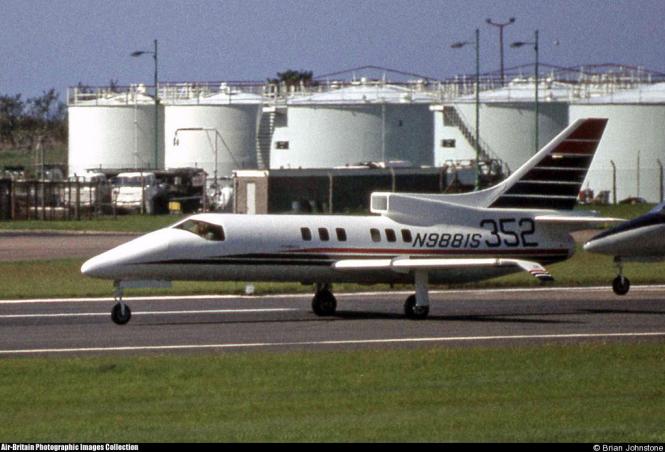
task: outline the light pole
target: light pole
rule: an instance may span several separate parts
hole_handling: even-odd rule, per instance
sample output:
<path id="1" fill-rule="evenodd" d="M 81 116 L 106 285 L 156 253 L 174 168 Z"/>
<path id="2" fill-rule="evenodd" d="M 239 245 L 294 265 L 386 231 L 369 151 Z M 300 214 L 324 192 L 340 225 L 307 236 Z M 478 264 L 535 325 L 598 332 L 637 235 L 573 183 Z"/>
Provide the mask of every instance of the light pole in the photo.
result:
<path id="1" fill-rule="evenodd" d="M 155 139 L 154 162 L 154 168 L 158 170 L 159 152 L 159 107 L 158 84 L 158 43 L 156 39 L 154 41 L 154 50 L 152 51 L 143 50 L 139 51 L 135 51 L 131 53 L 131 57 L 139 57 L 146 54 L 153 56 L 154 62 L 154 92 L 155 114 Z"/>
<path id="2" fill-rule="evenodd" d="M 458 49 L 468 45 L 475 45 L 476 61 L 475 88 L 475 132 L 476 166 L 475 189 L 480 190 L 480 154 L 479 115 L 480 103 L 479 94 L 480 64 L 479 29 L 475 29 L 475 44 L 467 41 L 453 43 L 450 48 Z"/>
<path id="3" fill-rule="evenodd" d="M 535 66 L 534 70 L 535 74 L 535 153 L 537 153 L 539 149 L 539 42 L 539 31 L 535 29 L 535 37 L 533 42 L 526 42 L 520 41 L 511 43 L 511 48 L 518 48 L 527 45 L 533 46 L 535 53 Z"/>
<path id="4" fill-rule="evenodd" d="M 504 49 L 503 28 L 515 22 L 515 18 L 511 17 L 507 22 L 494 22 L 491 18 L 486 19 L 486 23 L 492 26 L 499 27 L 500 58 L 500 70 L 501 84 L 503 87 L 505 83 L 504 74 Z"/>

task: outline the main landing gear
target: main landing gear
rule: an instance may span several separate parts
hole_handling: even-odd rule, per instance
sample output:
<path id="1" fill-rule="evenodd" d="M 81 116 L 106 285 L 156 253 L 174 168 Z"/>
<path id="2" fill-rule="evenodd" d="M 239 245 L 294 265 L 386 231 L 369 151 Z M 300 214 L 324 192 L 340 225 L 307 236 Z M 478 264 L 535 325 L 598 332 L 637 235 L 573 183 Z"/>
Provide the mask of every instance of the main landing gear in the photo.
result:
<path id="1" fill-rule="evenodd" d="M 113 322 L 119 325 L 123 325 L 129 322 L 131 318 L 131 312 L 130 307 L 126 305 L 122 299 L 123 295 L 123 288 L 116 282 L 114 292 L 114 299 L 117 303 L 113 307 L 111 313 L 111 317 Z"/>
<path id="2" fill-rule="evenodd" d="M 415 294 L 409 296 L 404 303 L 404 313 L 407 318 L 417 320 L 424 319 L 428 316 L 429 312 L 428 275 L 427 271 L 415 271 Z M 322 317 L 335 315 L 337 304 L 336 299 L 332 293 L 331 284 L 317 283 L 315 295 L 312 300 L 312 309 L 315 314 Z"/>
<path id="3" fill-rule="evenodd" d="M 416 293 L 408 297 L 404 305 L 405 316 L 410 319 L 419 320 L 424 319 L 428 316 L 429 312 L 428 276 L 428 273 L 424 271 L 415 271 L 415 285 Z"/>
<path id="4" fill-rule="evenodd" d="M 312 309 L 315 314 L 319 316 L 331 316 L 335 314 L 337 305 L 336 299 L 332 293 L 330 284 L 324 284 L 316 283 L 316 292 L 312 300 Z"/>
<path id="5" fill-rule="evenodd" d="M 613 290 L 616 295 L 623 295 L 627 294 L 630 288 L 630 282 L 628 278 L 623 275 L 623 264 L 620 257 L 615 257 L 614 261 L 617 269 L 618 276 L 613 280 L 612 284 Z"/>

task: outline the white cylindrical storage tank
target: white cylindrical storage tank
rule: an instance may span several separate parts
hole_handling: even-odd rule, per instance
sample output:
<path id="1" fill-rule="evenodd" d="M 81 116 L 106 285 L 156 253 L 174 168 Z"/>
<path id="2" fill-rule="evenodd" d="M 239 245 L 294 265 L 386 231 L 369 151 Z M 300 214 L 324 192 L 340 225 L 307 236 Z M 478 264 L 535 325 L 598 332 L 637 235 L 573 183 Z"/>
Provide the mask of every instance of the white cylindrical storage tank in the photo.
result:
<path id="1" fill-rule="evenodd" d="M 587 117 L 597 117 L 608 118 L 608 123 L 583 187 L 593 190 L 595 197 L 604 191 L 609 192 L 609 200 L 619 202 L 628 198 L 639 197 L 651 202 L 660 202 L 663 191 L 663 170 L 661 165 L 665 165 L 665 82 L 653 85 L 621 92 L 610 96 L 598 97 L 576 102 L 570 105 L 570 121 Z"/>
<path id="2" fill-rule="evenodd" d="M 498 90 L 481 92 L 480 97 L 479 119 L 481 158 L 501 159 L 512 172 L 536 153 L 535 88 L 534 83 L 514 82 Z M 443 112 L 437 112 L 435 116 L 437 124 L 437 136 L 435 152 L 435 164 L 439 167 L 448 161 L 463 160 L 476 160 L 475 137 L 475 95 L 463 97 L 444 106 Z M 539 96 L 538 148 L 542 147 L 568 125 L 568 89 L 541 82 Z"/>
<path id="3" fill-rule="evenodd" d="M 325 168 L 355 164 L 360 162 L 407 161 L 415 165 L 433 165 L 433 118 L 429 107 L 433 102 L 431 97 L 406 88 L 382 84 L 362 84 L 300 98 L 292 99 L 287 102 L 287 127 L 276 127 L 271 145 L 270 168 Z"/>
<path id="4" fill-rule="evenodd" d="M 210 178 L 215 177 L 215 168 L 219 178 L 231 177 L 233 169 L 256 169 L 256 140 L 262 102 L 260 96 L 226 89 L 222 92 L 209 96 L 172 100 L 168 100 L 165 109 L 165 164 L 167 168 L 195 167 L 204 169 Z"/>
<path id="5" fill-rule="evenodd" d="M 70 176 L 81 175 L 88 169 L 154 169 L 163 167 L 164 144 L 162 130 L 159 131 L 157 146 L 155 142 L 155 106 L 154 99 L 136 90 L 123 93 L 110 92 L 105 94 L 99 93 L 88 95 L 83 100 L 71 99 L 68 108 L 69 139 L 68 172 Z M 163 108 L 159 106 L 158 128 L 163 129 Z"/>

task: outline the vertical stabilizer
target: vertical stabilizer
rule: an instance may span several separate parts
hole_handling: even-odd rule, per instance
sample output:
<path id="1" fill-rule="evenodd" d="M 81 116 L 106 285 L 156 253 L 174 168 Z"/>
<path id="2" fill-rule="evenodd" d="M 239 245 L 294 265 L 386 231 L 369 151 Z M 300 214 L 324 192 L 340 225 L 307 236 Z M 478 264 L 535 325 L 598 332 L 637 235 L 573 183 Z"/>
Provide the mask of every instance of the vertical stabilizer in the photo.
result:
<path id="1" fill-rule="evenodd" d="M 607 122 L 607 118 L 588 118 L 577 120 L 562 132 L 508 178 L 495 188 L 489 207 L 496 208 L 517 208 L 570 210 L 574 208 L 578 195 L 604 131 Z"/>

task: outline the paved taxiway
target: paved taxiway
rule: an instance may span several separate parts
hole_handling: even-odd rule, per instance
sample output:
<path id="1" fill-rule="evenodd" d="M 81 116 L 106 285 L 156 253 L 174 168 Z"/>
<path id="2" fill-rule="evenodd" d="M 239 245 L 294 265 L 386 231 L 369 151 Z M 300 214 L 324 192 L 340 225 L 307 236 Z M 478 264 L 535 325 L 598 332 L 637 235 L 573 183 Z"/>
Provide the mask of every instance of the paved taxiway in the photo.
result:
<path id="1" fill-rule="evenodd" d="M 40 259 L 88 258 L 135 238 L 138 234 L 124 233 L 99 233 L 44 231 L 0 231 L 0 262 L 12 262 L 16 261 Z"/>
<path id="2" fill-rule="evenodd" d="M 352 349 L 361 347 L 454 346 L 496 346 L 546 342 L 602 340 L 639 341 L 665 341 L 665 286 L 635 288 L 625 297 L 616 297 L 609 288 L 486 290 L 436 292 L 432 294 L 430 318 L 420 321 L 403 319 L 402 305 L 407 293 L 338 294 L 338 315 L 328 318 L 317 317 L 310 310 L 311 295 L 248 297 L 227 296 L 209 297 L 169 297 L 125 298 L 133 311 L 131 323 L 119 327 L 110 321 L 111 299 L 87 299 L 0 301 L 0 356 L 47 354 L 85 354 L 218 351 L 227 350 L 309 350 Z"/>

